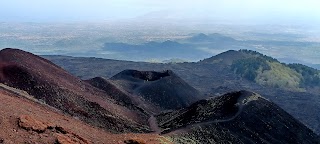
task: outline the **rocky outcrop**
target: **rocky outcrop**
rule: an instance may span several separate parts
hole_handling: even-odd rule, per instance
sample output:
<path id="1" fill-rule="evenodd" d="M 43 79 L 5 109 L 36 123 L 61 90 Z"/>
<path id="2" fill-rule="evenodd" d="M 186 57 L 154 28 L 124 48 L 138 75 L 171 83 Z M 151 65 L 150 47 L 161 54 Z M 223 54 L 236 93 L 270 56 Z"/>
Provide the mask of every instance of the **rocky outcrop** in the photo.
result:
<path id="1" fill-rule="evenodd" d="M 33 117 L 27 115 L 23 115 L 18 118 L 18 126 L 22 128 L 29 131 L 34 131 L 38 133 L 43 133 L 45 132 L 50 133 L 55 136 L 56 140 L 57 143 L 62 144 L 88 144 L 92 143 L 67 129 L 66 131 L 66 129 L 60 126 L 56 126 L 52 124 L 44 122 L 38 120 Z"/>
<path id="2" fill-rule="evenodd" d="M 18 121 L 18 125 L 22 128 L 28 130 L 30 130 L 38 132 L 43 132 L 47 129 L 49 128 L 53 128 L 53 126 L 51 124 L 42 122 L 35 119 L 27 115 L 24 115 L 20 116 L 20 117 Z"/>
<path id="3" fill-rule="evenodd" d="M 144 141 L 136 139 L 132 139 L 124 141 L 125 144 L 146 144 Z"/>
<path id="4" fill-rule="evenodd" d="M 91 143 L 86 140 L 76 135 L 67 133 L 68 134 L 58 134 L 60 133 L 56 134 L 56 138 L 58 139 L 55 141 L 59 144 L 89 144 Z"/>

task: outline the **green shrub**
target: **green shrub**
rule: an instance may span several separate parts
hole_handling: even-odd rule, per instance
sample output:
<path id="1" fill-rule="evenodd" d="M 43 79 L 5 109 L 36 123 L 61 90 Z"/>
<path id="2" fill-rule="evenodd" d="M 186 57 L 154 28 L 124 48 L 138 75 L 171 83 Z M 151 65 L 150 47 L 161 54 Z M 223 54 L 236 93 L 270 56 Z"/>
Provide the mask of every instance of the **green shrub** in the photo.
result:
<path id="1" fill-rule="evenodd" d="M 320 71 L 316 69 L 300 64 L 288 64 L 287 66 L 301 74 L 303 78 L 302 77 L 302 82 L 299 84 L 304 87 L 307 86 L 319 86 L 320 84 Z"/>
<path id="2" fill-rule="evenodd" d="M 263 70 L 261 71 L 270 70 L 271 68 L 266 61 L 266 60 L 260 57 L 249 57 L 251 58 L 241 59 L 236 61 L 231 65 L 231 69 L 236 72 L 235 73 L 240 75 L 245 78 L 249 80 L 254 81 L 258 74 L 258 70 L 261 69 Z"/>

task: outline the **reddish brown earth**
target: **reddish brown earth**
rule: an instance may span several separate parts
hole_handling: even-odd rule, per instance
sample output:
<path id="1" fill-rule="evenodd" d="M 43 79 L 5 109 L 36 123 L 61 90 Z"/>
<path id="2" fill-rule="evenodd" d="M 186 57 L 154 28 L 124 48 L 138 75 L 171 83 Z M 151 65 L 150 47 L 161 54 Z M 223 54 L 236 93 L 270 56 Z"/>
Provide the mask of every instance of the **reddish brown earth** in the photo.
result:
<path id="1" fill-rule="evenodd" d="M 117 134 L 113 134 L 102 129 L 96 128 L 70 116 L 64 114 L 60 111 L 29 97 L 23 92 L 12 89 L 8 89 L 3 86 L 0 89 L 0 139 L 0 143 L 12 144 L 21 143 L 52 143 L 71 144 L 78 143 L 82 144 L 93 143 L 100 143 L 113 144 L 129 142 L 137 142 L 151 144 L 161 143 L 163 141 L 170 143 L 165 138 L 155 134 L 137 134 L 131 133 Z"/>
<path id="2" fill-rule="evenodd" d="M 149 132 L 148 119 L 149 116 L 138 108 L 134 109 L 133 107 L 126 107 L 118 104 L 117 100 L 112 97 L 100 89 L 94 87 L 69 73 L 47 60 L 27 52 L 16 49 L 7 48 L 0 51 L 0 82 L 12 87 L 26 91 L 37 99 L 68 114 L 93 125 L 115 133 L 122 132 Z"/>

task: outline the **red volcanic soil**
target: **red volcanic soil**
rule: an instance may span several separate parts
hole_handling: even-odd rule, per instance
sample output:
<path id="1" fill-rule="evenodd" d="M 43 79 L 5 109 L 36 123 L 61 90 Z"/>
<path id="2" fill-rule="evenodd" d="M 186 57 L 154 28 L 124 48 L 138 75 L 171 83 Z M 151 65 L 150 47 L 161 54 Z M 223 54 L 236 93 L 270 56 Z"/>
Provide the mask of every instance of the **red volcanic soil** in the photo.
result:
<path id="1" fill-rule="evenodd" d="M 138 110 L 132 109 L 116 104 L 118 102 L 103 91 L 94 87 L 78 78 L 70 74 L 61 68 L 49 61 L 33 54 L 21 50 L 8 48 L 0 51 L 0 82 L 12 87 L 26 91 L 37 99 L 42 101 L 51 106 L 52 106 L 93 125 L 114 132 L 148 132 L 149 130 L 147 120 L 149 116 Z"/>
<path id="2" fill-rule="evenodd" d="M 0 87 L 0 129 L 0 143 L 12 144 L 21 143 L 55 143 L 68 144 L 79 143 L 83 144 L 98 143 L 112 144 L 123 143 L 133 141 L 140 141 L 140 143 L 156 144 L 162 141 L 168 141 L 164 138 L 156 134 L 136 134 L 132 133 L 114 134 L 107 132 L 101 129 L 95 128 L 85 123 L 70 116 L 66 115 L 55 109 L 43 104 L 36 100 L 31 100 L 21 95 L 12 92 Z"/>

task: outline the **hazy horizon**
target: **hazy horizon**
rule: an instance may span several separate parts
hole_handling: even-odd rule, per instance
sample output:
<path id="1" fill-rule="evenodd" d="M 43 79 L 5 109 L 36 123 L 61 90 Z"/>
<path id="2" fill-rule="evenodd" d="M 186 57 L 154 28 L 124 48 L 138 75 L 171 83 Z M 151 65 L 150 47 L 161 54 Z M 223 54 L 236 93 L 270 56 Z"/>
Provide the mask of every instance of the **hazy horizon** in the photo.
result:
<path id="1" fill-rule="evenodd" d="M 85 0 L 81 1 L 71 0 L 66 1 L 60 0 L 51 1 L 31 0 L 27 1 L 21 0 L 2 1 L 0 12 L 0 21 L 5 22 L 100 22 L 116 20 L 130 20 L 134 19 L 151 20 L 157 19 L 161 21 L 166 19 L 173 20 L 198 20 L 203 22 L 218 21 L 224 22 L 253 23 L 263 23 L 267 24 L 271 23 L 280 24 L 298 23 L 307 24 L 320 22 L 320 9 L 318 9 L 319 1 L 315 0 L 306 0 L 302 1 L 296 0 L 284 0 L 280 1 L 270 0 L 244 0 L 240 1 L 234 0 L 226 0 L 222 1 L 216 0 L 200 0 L 196 1 L 188 0 L 178 0 L 174 1 L 164 0 L 160 1 L 140 0 L 110 0 L 106 1 L 98 0 Z"/>
<path id="2" fill-rule="evenodd" d="M 89 56 L 127 60 L 145 61 L 159 59 L 160 61 L 175 58 L 191 61 L 197 61 L 230 49 L 252 49 L 271 56 L 291 62 L 300 62 L 308 64 L 320 64 L 319 54 L 320 36 L 320 11 L 318 7 L 320 1 L 314 0 L 283 0 L 279 1 L 271 0 L 202 0 L 195 1 L 191 0 L 177 0 L 173 1 L 165 0 L 110 0 L 106 1 L 98 0 L 84 0 L 80 1 L 72 0 L 65 1 L 61 0 L 50 1 L 32 0 L 10 0 L 12 1 L 2 1 L 0 11 L 0 48 L 15 47 L 38 54 L 63 54 L 75 56 Z M 167 40 L 175 41 L 185 44 L 187 39 L 199 33 L 211 34 L 216 33 L 238 40 L 237 44 L 218 42 L 206 43 L 194 43 L 190 42 L 188 46 L 193 50 L 180 55 L 182 50 L 169 56 L 164 54 L 151 57 L 155 52 L 149 48 L 149 54 L 142 57 L 139 53 L 134 55 L 126 50 L 112 49 L 105 46 L 109 43 L 121 43 L 128 47 L 134 52 L 139 50 L 131 47 L 143 47 L 146 42 L 163 42 Z M 260 41 L 253 44 L 249 40 Z M 167 48 L 172 50 L 172 46 Z"/>

